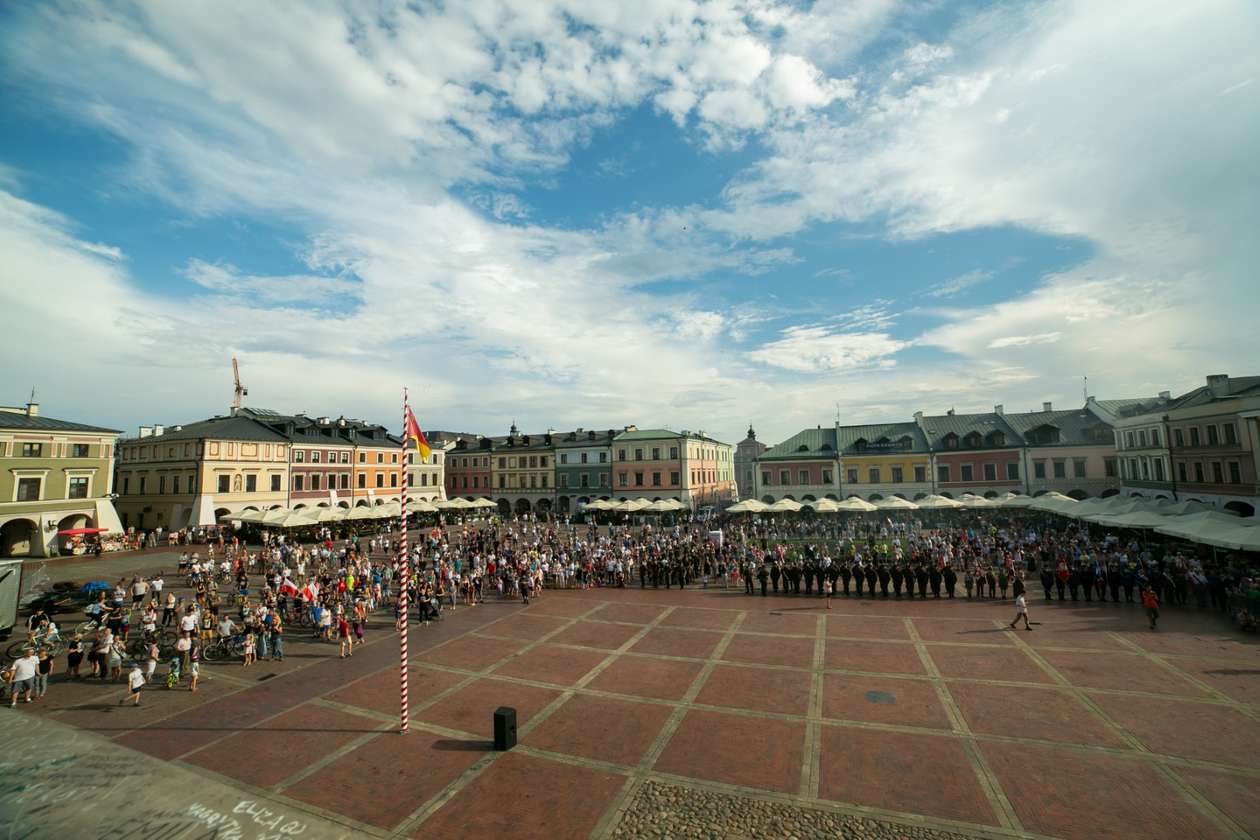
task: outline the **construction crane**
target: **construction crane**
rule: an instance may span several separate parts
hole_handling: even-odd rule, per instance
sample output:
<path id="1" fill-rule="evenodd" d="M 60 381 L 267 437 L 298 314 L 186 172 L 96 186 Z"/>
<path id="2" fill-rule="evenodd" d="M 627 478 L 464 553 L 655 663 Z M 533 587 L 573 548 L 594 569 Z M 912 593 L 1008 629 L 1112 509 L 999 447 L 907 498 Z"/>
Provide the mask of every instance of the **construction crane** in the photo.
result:
<path id="1" fill-rule="evenodd" d="M 232 359 L 232 366 L 234 378 L 234 398 L 232 404 L 232 414 L 236 414 L 241 407 L 242 401 L 242 397 L 248 395 L 248 389 L 243 387 L 240 380 L 238 363 L 235 355 Z"/>

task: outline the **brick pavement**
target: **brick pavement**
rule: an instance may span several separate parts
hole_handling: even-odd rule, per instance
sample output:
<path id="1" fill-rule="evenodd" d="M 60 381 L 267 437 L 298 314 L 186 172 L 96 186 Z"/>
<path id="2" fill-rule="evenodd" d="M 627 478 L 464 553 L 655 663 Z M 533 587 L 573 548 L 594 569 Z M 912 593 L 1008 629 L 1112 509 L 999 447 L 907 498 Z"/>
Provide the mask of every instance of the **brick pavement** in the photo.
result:
<path id="1" fill-rule="evenodd" d="M 836 599 L 829 613 L 818 600 L 693 590 L 631 590 L 548 593 L 528 608 L 504 602 L 457 610 L 437 625 L 413 629 L 412 734 L 396 735 L 396 637 L 377 631 L 352 660 L 339 660 L 316 642 L 298 648 L 309 657 L 274 678 L 224 665 L 205 666 L 204 696 L 150 691 L 143 710 L 105 710 L 118 688 L 55 683 L 45 704 L 22 709 L 113 736 L 115 742 L 374 836 L 580 836 L 609 833 L 648 781 L 886 821 L 894 825 L 982 836 L 1153 837 L 1241 837 L 1256 832 L 1260 785 L 1260 647 L 1205 613 L 1168 610 L 1158 633 L 1149 633 L 1136 607 L 1032 604 L 1035 632 L 1005 630 L 1011 606 L 992 602 Z M 520 743 L 510 754 L 489 750 L 491 710 L 502 702 L 518 707 Z"/>

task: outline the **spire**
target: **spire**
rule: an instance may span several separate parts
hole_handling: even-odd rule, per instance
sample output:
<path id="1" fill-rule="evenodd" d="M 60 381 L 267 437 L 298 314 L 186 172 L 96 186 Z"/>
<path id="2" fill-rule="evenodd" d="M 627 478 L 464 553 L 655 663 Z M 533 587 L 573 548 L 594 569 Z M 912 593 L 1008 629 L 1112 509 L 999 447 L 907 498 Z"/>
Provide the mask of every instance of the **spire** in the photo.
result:
<path id="1" fill-rule="evenodd" d="M 518 434 L 518 429 L 516 425 L 515 420 L 513 419 L 510 430 L 509 435 L 512 437 L 516 437 Z"/>
<path id="2" fill-rule="evenodd" d="M 755 441 L 756 435 L 754 429 L 750 421 L 750 425 L 747 432 L 747 438 Z"/>

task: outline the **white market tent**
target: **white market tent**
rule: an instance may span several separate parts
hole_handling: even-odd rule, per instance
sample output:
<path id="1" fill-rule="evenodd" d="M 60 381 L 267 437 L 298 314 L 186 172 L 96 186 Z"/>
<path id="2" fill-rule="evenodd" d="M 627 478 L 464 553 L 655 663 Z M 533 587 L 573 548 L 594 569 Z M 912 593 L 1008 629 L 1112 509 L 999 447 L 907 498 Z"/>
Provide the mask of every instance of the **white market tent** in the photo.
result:
<path id="1" fill-rule="evenodd" d="M 767 507 L 768 512 L 776 513 L 787 512 L 799 512 L 802 508 L 801 504 L 790 499 L 785 498 L 777 501 Z"/>
<path id="2" fill-rule="evenodd" d="M 913 510 L 918 509 L 918 505 L 915 503 L 897 496 L 890 496 L 875 503 L 876 508 L 882 510 Z"/>
<path id="3" fill-rule="evenodd" d="M 853 496 L 835 504 L 839 512 L 870 512 L 878 509 L 875 504 L 868 502 L 857 497 Z"/>
<path id="4" fill-rule="evenodd" d="M 964 507 L 964 503 L 944 496 L 932 494 L 916 501 L 916 503 L 920 509 L 955 509 Z"/>
<path id="5" fill-rule="evenodd" d="M 755 499 L 748 499 L 739 502 L 726 508 L 726 513 L 763 513 L 768 509 L 768 505 Z"/>

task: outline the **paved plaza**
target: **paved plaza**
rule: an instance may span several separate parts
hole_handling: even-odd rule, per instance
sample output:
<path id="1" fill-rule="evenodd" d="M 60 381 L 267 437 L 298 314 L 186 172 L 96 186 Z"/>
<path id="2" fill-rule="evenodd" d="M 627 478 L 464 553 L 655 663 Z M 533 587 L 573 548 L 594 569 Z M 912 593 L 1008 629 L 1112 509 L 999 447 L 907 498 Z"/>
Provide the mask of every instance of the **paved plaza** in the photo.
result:
<path id="1" fill-rule="evenodd" d="M 75 752 L 134 768 L 169 768 L 144 801 L 195 827 L 243 802 L 302 823 L 305 837 L 857 836 L 882 837 L 1006 836 L 1200 838 L 1260 835 L 1260 647 L 1212 614 L 1168 609 L 1158 632 L 1149 631 L 1139 608 L 1116 605 L 1048 605 L 1032 599 L 1033 632 L 1005 630 L 1010 603 L 837 599 L 828 612 L 820 599 L 748 596 L 736 591 L 633 589 L 547 592 L 532 605 L 494 601 L 449 612 L 440 624 L 411 629 L 411 734 L 397 735 L 397 639 L 379 617 L 352 659 L 338 660 L 333 646 L 293 638 L 285 662 L 206 664 L 200 691 L 151 689 L 140 708 L 119 708 L 122 686 L 55 681 L 42 702 L 4 711 L 4 733 L 29 716 L 41 718 L 44 746 L 9 752 L 9 774 L 25 761 L 57 759 L 59 739 L 74 732 Z M 520 741 L 511 752 L 494 752 L 490 743 L 492 711 L 503 704 L 517 709 Z M 5 817 L 49 837 L 11 786 L 0 799 Z M 106 801 L 91 809 L 98 821 L 114 808 Z M 122 795 L 115 806 L 121 820 L 133 805 Z"/>

